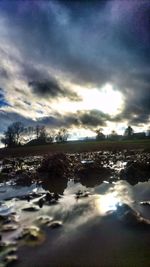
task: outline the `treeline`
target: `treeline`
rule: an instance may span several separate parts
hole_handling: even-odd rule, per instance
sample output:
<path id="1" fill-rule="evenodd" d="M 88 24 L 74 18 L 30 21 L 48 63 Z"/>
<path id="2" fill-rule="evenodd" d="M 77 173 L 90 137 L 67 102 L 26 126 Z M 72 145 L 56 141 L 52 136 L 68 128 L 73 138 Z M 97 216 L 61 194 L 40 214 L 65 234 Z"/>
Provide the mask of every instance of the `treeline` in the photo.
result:
<path id="1" fill-rule="evenodd" d="M 56 131 L 48 131 L 45 126 L 41 125 L 32 126 L 26 127 L 20 122 L 15 122 L 10 125 L 9 125 L 7 129 L 4 133 L 3 137 L 1 141 L 5 146 L 6 147 L 15 147 L 25 145 L 23 146 L 38 145 L 43 145 L 45 144 L 57 142 L 58 143 L 62 143 L 67 141 L 69 136 L 68 130 L 64 128 L 62 128 Z M 98 141 L 108 140 L 112 141 L 131 140 L 135 140 L 146 139 L 150 138 L 150 129 L 146 134 L 145 132 L 141 132 L 135 133 L 132 127 L 128 126 L 125 130 L 123 134 L 124 135 L 118 135 L 116 131 L 114 129 L 109 135 L 105 135 L 102 128 L 96 130 L 96 135 L 95 139 Z M 91 139 L 87 137 L 86 137 L 84 141 L 91 141 Z"/>
<path id="2" fill-rule="evenodd" d="M 147 131 L 147 133 L 143 132 L 134 132 L 134 129 L 130 126 L 128 126 L 125 130 L 123 134 L 124 135 L 120 135 L 114 130 L 110 133 L 112 134 L 106 135 L 104 134 L 102 129 L 101 128 L 97 130 L 96 131 L 96 139 L 100 141 L 101 140 L 109 140 L 114 141 L 131 140 L 135 140 L 146 139 L 150 139 L 150 130 Z"/>
<path id="3" fill-rule="evenodd" d="M 1 137 L 1 141 L 5 146 L 6 147 L 13 147 L 25 145 L 43 145 L 49 143 L 57 142 L 58 143 L 66 142 L 68 138 L 69 135 L 67 129 L 63 128 L 59 129 L 57 132 L 50 131 L 52 132 L 48 132 L 45 126 L 37 125 L 34 127 L 32 126 L 26 127 L 20 122 L 15 122 L 10 125 L 4 133 L 4 135 L 2 139 Z"/>

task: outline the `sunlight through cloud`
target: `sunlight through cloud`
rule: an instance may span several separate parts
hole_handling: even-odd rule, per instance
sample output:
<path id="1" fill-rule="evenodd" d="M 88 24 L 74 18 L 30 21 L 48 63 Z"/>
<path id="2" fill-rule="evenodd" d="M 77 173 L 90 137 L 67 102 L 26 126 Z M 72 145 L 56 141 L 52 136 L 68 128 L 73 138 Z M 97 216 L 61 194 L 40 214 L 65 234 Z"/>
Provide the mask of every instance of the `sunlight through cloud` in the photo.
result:
<path id="1" fill-rule="evenodd" d="M 97 109 L 105 113 L 112 114 L 116 114 L 120 111 L 123 106 L 123 98 L 122 94 L 118 91 L 114 90 L 112 85 L 108 84 L 107 84 L 100 90 L 96 88 L 95 88 L 91 90 L 87 90 L 87 91 L 82 93 L 83 101 L 83 108 L 86 109 Z"/>

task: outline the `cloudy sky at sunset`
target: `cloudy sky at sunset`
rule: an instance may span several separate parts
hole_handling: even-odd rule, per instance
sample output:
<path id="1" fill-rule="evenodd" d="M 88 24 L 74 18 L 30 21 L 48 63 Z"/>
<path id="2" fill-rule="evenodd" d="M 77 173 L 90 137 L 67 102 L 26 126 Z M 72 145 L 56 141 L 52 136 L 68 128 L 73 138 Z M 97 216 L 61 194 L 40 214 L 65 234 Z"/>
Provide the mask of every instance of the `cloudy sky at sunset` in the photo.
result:
<path id="1" fill-rule="evenodd" d="M 96 1 L 38 0 L 0 0 L 0 135 L 5 131 L 10 123 L 21 120 L 26 126 L 40 124 L 45 125 L 50 129 L 65 127 L 74 135 L 91 135 L 93 130 L 102 127 L 106 133 L 115 130 L 122 132 L 127 125 L 131 125 L 138 130 L 147 130 L 150 126 L 150 0 L 102 0 Z"/>

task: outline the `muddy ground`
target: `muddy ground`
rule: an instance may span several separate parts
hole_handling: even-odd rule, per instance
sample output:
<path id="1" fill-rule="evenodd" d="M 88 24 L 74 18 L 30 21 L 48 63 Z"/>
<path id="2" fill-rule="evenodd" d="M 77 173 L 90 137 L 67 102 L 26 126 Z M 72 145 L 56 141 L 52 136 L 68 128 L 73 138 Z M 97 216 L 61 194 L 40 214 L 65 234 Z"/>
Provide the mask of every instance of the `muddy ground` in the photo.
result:
<path id="1" fill-rule="evenodd" d="M 39 156 L 51 153 L 58 153 L 62 152 L 69 153 L 77 153 L 99 151 L 114 151 L 133 150 L 138 150 L 143 151 L 150 152 L 150 139 L 145 139 L 143 140 L 135 140 L 113 141 L 107 141 L 109 140 L 103 141 L 68 141 L 65 143 L 57 143 L 35 146 L 27 146 L 12 148 L 1 148 L 0 151 L 0 159 L 2 159 L 6 157 L 13 157 L 32 156 L 39 155 Z"/>

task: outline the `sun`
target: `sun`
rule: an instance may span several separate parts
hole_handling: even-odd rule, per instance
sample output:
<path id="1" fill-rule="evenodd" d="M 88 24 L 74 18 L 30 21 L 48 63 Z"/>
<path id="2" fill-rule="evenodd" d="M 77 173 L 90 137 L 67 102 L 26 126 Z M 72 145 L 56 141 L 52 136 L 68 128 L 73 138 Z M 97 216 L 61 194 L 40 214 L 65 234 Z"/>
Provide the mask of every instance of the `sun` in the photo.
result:
<path id="1" fill-rule="evenodd" d="M 113 89 L 113 86 L 110 84 L 106 84 L 101 90 L 94 88 L 90 90 L 86 90 L 86 92 L 83 92 L 82 97 L 83 97 L 82 108 L 86 110 L 90 110 L 95 109 L 99 110 L 105 113 L 114 115 L 118 113 L 122 109 L 123 105 L 123 98 L 122 94 L 118 91 Z"/>

